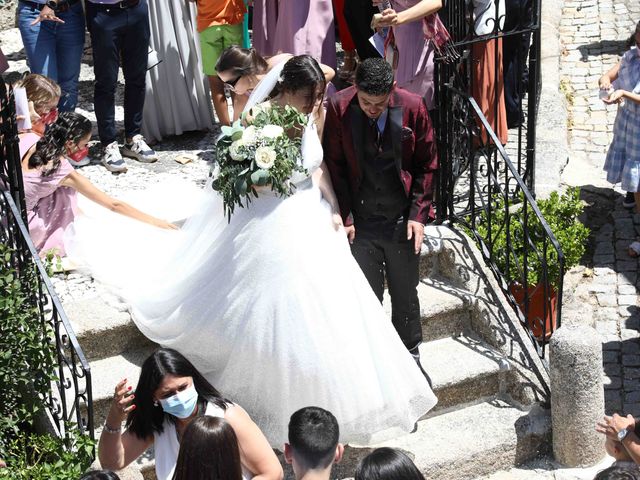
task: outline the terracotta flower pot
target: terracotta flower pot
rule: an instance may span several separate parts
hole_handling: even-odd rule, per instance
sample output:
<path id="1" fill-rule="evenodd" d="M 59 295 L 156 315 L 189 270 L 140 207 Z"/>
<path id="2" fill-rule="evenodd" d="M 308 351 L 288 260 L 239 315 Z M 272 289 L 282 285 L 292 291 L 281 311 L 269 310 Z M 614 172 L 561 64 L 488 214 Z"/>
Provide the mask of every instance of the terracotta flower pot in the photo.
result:
<path id="1" fill-rule="evenodd" d="M 529 285 L 526 292 L 524 286 L 517 283 L 510 284 L 509 290 L 518 304 L 521 310 L 526 317 L 526 326 L 533 334 L 535 338 L 541 341 L 549 339 L 556 328 L 557 291 L 552 287 L 548 290 L 549 298 L 545 298 L 545 292 L 544 285 L 540 284 L 534 285 Z M 528 313 L 525 309 L 525 298 L 528 298 Z"/>

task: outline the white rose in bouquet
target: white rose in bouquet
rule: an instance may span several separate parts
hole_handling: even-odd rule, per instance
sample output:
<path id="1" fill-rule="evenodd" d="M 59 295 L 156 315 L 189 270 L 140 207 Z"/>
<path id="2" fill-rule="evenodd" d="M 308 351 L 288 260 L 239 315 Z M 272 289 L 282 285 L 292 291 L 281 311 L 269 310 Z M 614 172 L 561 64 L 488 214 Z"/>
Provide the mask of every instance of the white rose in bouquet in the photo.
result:
<path id="1" fill-rule="evenodd" d="M 244 145 L 243 141 L 244 140 L 240 139 L 233 142 L 229 147 L 229 154 L 234 161 L 241 161 L 245 159 L 244 155 L 241 151 L 241 149 Z"/>
<path id="2" fill-rule="evenodd" d="M 257 131 L 255 126 L 251 125 L 252 126 L 249 126 L 243 131 L 241 140 L 245 144 L 243 145 L 251 146 L 255 144 L 257 140 Z"/>
<path id="3" fill-rule="evenodd" d="M 262 128 L 262 135 L 263 137 L 273 139 L 279 137 L 284 134 L 284 130 L 281 126 L 270 124 L 271 125 L 267 125 Z"/>
<path id="4" fill-rule="evenodd" d="M 259 168 L 266 170 L 270 168 L 274 165 L 276 158 L 276 153 L 274 149 L 270 147 L 263 146 L 256 149 L 255 156 L 255 161 Z"/>

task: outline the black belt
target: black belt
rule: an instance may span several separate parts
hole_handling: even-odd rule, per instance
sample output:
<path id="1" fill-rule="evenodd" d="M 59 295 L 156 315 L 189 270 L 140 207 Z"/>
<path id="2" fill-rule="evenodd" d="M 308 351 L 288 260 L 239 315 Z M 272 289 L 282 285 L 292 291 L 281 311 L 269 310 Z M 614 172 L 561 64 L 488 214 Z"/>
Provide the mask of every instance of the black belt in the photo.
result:
<path id="1" fill-rule="evenodd" d="M 54 10 L 57 13 L 63 13 L 69 10 L 71 6 L 79 2 L 79 0 L 70 0 L 66 1 L 60 1 L 57 6 Z M 27 0 L 19 0 L 23 3 L 41 11 L 47 4 L 43 4 Z"/>
<path id="2" fill-rule="evenodd" d="M 104 10 L 108 11 L 113 10 L 126 9 L 134 7 L 139 4 L 140 0 L 123 0 L 113 4 L 105 4 L 90 2 L 91 5 L 99 10 Z"/>

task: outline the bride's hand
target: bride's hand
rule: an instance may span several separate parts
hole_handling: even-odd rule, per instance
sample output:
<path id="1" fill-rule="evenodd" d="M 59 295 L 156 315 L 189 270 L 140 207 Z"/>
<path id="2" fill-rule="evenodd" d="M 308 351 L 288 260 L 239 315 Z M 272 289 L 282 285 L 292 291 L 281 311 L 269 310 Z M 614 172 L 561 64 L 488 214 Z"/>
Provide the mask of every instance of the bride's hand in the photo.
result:
<path id="1" fill-rule="evenodd" d="M 332 212 L 332 222 L 335 230 L 337 231 L 344 226 L 343 223 L 341 214 L 339 213 L 334 212 L 333 214 Z"/>

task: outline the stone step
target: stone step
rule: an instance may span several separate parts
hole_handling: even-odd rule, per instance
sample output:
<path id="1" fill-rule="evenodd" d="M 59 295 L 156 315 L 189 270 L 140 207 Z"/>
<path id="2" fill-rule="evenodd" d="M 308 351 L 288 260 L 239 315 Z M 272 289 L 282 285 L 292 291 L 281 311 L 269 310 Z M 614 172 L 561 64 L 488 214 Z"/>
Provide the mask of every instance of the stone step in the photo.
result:
<path id="1" fill-rule="evenodd" d="M 432 416 L 443 410 L 465 404 L 478 403 L 488 398 L 493 397 L 506 390 L 507 381 L 506 374 L 510 367 L 508 360 L 483 342 L 467 336 L 461 336 L 441 339 L 424 343 L 420 347 L 421 364 L 431 379 L 434 390 L 438 398 L 438 404 L 427 416 Z"/>
<path id="2" fill-rule="evenodd" d="M 65 305 L 65 311 L 71 323 L 86 358 L 90 361 L 102 359 L 139 349 L 149 349 L 155 345 L 140 332 L 131 318 L 125 304 L 114 301 L 107 301 L 102 295 L 78 300 Z"/>
<path id="3" fill-rule="evenodd" d="M 462 337 L 442 339 L 423 344 L 420 348 L 422 363 L 432 381 L 435 394 L 440 400 L 431 415 L 438 411 L 459 405 L 477 402 L 496 395 L 500 392 L 501 384 L 505 384 L 504 374 L 508 368 L 508 362 L 484 343 L 468 337 Z M 115 385 L 123 378 L 127 378 L 132 386 L 136 385 L 142 363 L 152 350 L 136 350 L 138 351 L 91 362 L 91 367 L 93 382 L 94 425 L 101 425 L 105 419 L 110 407 Z"/>
<path id="4" fill-rule="evenodd" d="M 417 288 L 420 305 L 423 336 L 425 342 L 459 335 L 470 330 L 470 311 L 472 298 L 469 292 L 453 287 L 437 278 L 429 278 L 421 281 Z M 385 289 L 383 304 L 390 319 L 392 310 L 390 296 Z"/>
<path id="5" fill-rule="evenodd" d="M 365 446 L 350 445 L 346 447 L 342 462 L 334 466 L 331 478 L 344 479 L 352 478 L 358 462 L 375 448 L 385 446 L 400 449 L 412 458 L 426 479 L 469 480 L 501 470 L 509 469 L 548 452 L 551 439 L 551 423 L 549 411 L 536 406 L 528 410 L 522 410 L 503 400 L 495 398 L 478 404 L 418 421 L 416 431 L 375 445 Z M 146 480 L 156 480 L 153 447 L 131 465 L 139 470 Z M 292 469 L 283 462 L 286 480 L 294 480 Z M 282 463 L 282 454 L 276 450 Z"/>
<path id="6" fill-rule="evenodd" d="M 352 476 L 358 462 L 374 448 L 385 446 L 400 449 L 410 456 L 427 479 L 468 480 L 503 469 L 507 469 L 547 452 L 550 444 L 551 424 L 549 411 L 536 406 L 525 412 L 503 400 L 493 399 L 488 401 L 419 421 L 416 431 L 377 445 L 362 447 L 351 446 L 346 448 L 344 458 L 340 465 L 338 478 L 347 478 Z M 294 477 L 286 475 L 287 480 Z"/>

